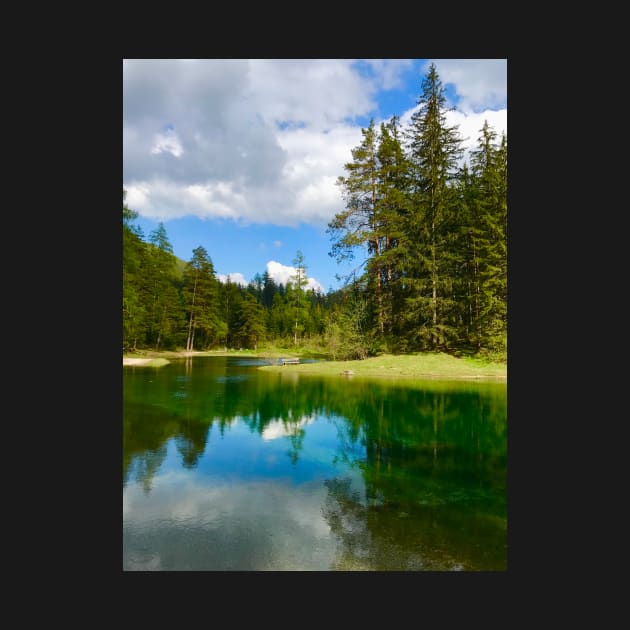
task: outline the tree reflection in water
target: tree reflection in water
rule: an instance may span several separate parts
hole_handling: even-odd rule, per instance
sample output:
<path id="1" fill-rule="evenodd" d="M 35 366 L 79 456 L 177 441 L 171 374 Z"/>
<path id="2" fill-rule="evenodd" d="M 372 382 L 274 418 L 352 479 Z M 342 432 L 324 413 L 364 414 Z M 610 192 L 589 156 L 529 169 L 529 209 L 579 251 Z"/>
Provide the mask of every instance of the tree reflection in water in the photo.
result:
<path id="1" fill-rule="evenodd" d="M 407 570 L 465 570 L 469 568 L 504 568 L 506 564 L 506 493 L 507 415 L 505 387 L 477 384 L 416 383 L 408 386 L 385 381 L 337 380 L 264 373 L 218 361 L 197 363 L 188 361 L 179 369 L 160 368 L 148 378 L 146 372 L 125 373 L 123 420 L 123 485 L 134 477 L 149 493 L 153 478 L 166 457 L 168 441 L 173 440 L 183 468 L 194 469 L 206 451 L 212 426 L 221 436 L 240 421 L 263 440 L 281 438 L 287 440 L 289 460 L 298 473 L 310 422 L 332 422 L 338 429 L 336 444 L 327 446 L 330 466 L 340 462 L 359 472 L 364 483 L 359 494 L 347 477 L 333 477 L 324 481 L 328 492 L 323 512 L 338 543 L 336 569 Z"/>

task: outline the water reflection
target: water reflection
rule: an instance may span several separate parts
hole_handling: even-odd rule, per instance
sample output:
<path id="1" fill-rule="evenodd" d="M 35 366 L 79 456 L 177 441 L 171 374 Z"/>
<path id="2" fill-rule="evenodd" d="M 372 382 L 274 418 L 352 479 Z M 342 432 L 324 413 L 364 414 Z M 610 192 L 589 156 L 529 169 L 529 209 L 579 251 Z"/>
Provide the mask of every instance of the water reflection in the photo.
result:
<path id="1" fill-rule="evenodd" d="M 124 505 L 123 569 L 131 570 L 320 570 L 329 568 L 335 556 L 336 547 L 321 509 L 326 497 L 326 489 L 319 483 L 310 482 L 295 488 L 291 484 L 256 481 L 236 483 L 216 483 L 211 486 L 182 474 L 170 473 L 156 479 L 152 501 L 148 506 L 139 490 L 131 488 L 125 495 Z"/>
<path id="2" fill-rule="evenodd" d="M 506 403 L 503 386 L 457 385 L 426 384 L 430 389 L 412 389 L 385 382 L 369 383 L 357 381 L 314 379 L 255 372 L 248 375 L 230 373 L 230 366 L 222 365 L 222 374 L 214 374 L 216 366 L 193 370 L 186 360 L 187 380 L 163 368 L 149 379 L 140 371 L 130 374 L 124 384 L 123 431 L 123 479 L 129 479 L 131 463 L 149 451 L 155 452 L 171 438 L 176 438 L 184 466 L 192 468 L 204 452 L 211 427 L 216 426 L 221 435 L 237 421 L 242 421 L 265 440 L 280 434 L 293 437 L 294 455 L 298 459 L 305 426 L 317 416 L 335 418 L 340 431 L 338 457 L 357 460 L 356 446 L 360 445 L 365 461 L 376 475 L 385 466 L 391 470 L 392 458 L 416 448 L 418 457 L 435 467 L 448 468 L 455 452 L 475 453 L 470 463 L 482 472 L 488 462 L 504 463 L 506 452 Z M 156 467 L 148 466 L 145 474 L 150 474 Z M 137 468 L 135 476 L 144 474 Z M 186 397 L 176 395 L 184 390 Z"/>
<path id="3" fill-rule="evenodd" d="M 477 570 L 506 568 L 506 400 L 505 385 L 424 383 L 406 387 L 389 382 L 299 377 L 295 374 L 268 374 L 232 361 L 215 359 L 175 363 L 150 373 L 136 369 L 124 373 L 123 430 L 124 538 L 126 569 L 203 568 L 292 568 L 372 570 Z"/>

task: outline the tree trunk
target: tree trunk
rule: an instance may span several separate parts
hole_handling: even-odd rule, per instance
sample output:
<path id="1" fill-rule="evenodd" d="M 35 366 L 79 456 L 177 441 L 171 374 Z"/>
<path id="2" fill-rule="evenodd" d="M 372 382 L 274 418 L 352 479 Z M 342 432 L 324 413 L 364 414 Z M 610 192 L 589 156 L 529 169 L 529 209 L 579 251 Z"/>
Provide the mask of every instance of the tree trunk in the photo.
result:
<path id="1" fill-rule="evenodd" d="M 432 307 L 433 315 L 432 319 L 433 323 L 433 344 L 434 350 L 437 345 L 437 284 L 436 263 L 435 230 L 435 224 L 433 219 L 432 226 L 432 299 Z"/>
<path id="2" fill-rule="evenodd" d="M 158 331 L 158 335 L 156 343 L 156 351 L 159 351 L 159 348 L 161 340 L 162 331 L 164 327 L 164 321 L 166 317 L 166 304 L 163 308 L 163 311 L 162 316 L 160 322 L 160 326 Z"/>
<path id="3" fill-rule="evenodd" d="M 193 292 L 189 325 L 188 335 L 186 347 L 187 352 L 192 351 L 192 339 L 191 334 L 193 322 L 194 304 L 195 304 L 196 288 L 197 285 L 198 271 L 195 275 L 195 280 L 193 288 Z"/>

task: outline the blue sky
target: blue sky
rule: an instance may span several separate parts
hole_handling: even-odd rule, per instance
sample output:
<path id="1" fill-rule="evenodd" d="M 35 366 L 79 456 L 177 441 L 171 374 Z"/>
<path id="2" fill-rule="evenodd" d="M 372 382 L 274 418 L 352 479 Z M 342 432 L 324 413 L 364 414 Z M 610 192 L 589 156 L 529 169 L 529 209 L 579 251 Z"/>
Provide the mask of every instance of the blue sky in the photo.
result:
<path id="1" fill-rule="evenodd" d="M 325 226 L 344 207 L 335 179 L 344 173 L 343 164 L 351 160 L 351 149 L 361 142 L 361 130 L 373 117 L 377 124 L 397 114 L 405 128 L 414 109 L 429 62 L 433 61 L 455 111 L 449 114 L 449 123 L 458 125 L 465 147 L 473 146 L 485 119 L 499 134 L 507 129 L 507 60 L 458 59 L 310 60 L 133 60 L 123 60 L 123 186 L 127 191 L 127 204 L 139 213 L 138 224 L 146 237 L 163 221 L 176 256 L 189 261 L 193 249 L 201 244 L 208 252 L 220 277 L 246 282 L 267 269 L 277 281 L 287 282 L 297 250 L 303 253 L 311 283 L 325 291 L 342 286 L 335 276 L 348 274 L 353 265 L 338 265 L 328 254 L 332 246 Z"/>

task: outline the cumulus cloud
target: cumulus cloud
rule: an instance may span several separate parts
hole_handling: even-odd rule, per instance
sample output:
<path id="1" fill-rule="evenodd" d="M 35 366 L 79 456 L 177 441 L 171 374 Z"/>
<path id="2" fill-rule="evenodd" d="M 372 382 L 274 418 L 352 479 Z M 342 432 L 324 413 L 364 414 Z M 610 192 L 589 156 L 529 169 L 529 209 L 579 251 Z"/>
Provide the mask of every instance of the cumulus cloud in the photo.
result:
<path id="1" fill-rule="evenodd" d="M 497 142 L 500 141 L 502 132 L 507 134 L 507 109 L 493 110 L 488 109 L 477 113 L 466 113 L 456 110 L 446 112 L 446 124 L 450 126 L 457 126 L 459 135 L 462 141 L 461 145 L 464 150 L 461 160 L 461 166 L 465 162 L 470 163 L 470 151 L 476 148 L 481 131 L 485 121 L 497 133 Z M 417 106 L 405 112 L 401 119 L 401 123 L 405 128 L 409 125 L 412 114 L 417 110 Z"/>
<path id="2" fill-rule="evenodd" d="M 242 273 L 238 272 L 234 272 L 226 274 L 216 274 L 217 279 L 224 284 L 227 283 L 229 277 L 230 282 L 234 284 L 238 284 L 244 287 L 248 286 L 248 283 Z"/>
<path id="3" fill-rule="evenodd" d="M 375 77 L 378 86 L 384 89 L 391 89 L 401 87 L 402 83 L 402 72 L 412 67 L 412 61 L 409 59 L 371 59 L 365 61 L 370 65 Z"/>
<path id="4" fill-rule="evenodd" d="M 250 60 L 250 67 L 248 96 L 257 103 L 257 110 L 264 121 L 284 127 L 294 127 L 307 126 L 322 130 L 332 127 L 341 121 L 363 115 L 375 108 L 373 97 L 376 87 L 373 81 L 362 76 L 353 69 L 354 60 L 334 59 L 308 60 Z"/>
<path id="5" fill-rule="evenodd" d="M 295 267 L 284 265 L 276 261 L 272 260 L 266 264 L 266 269 L 271 278 L 278 284 L 282 284 L 286 285 L 289 282 L 293 282 L 297 273 L 297 269 Z M 324 292 L 322 285 L 315 279 L 307 276 L 307 281 L 306 288 L 315 290 L 316 291 Z"/>
<path id="6" fill-rule="evenodd" d="M 271 223 L 288 227 L 304 223 L 323 227 L 344 206 L 336 181 L 362 136 L 356 119 L 376 112 L 376 91 L 398 88 L 404 72 L 412 66 L 410 60 L 355 60 L 349 59 L 263 60 L 185 60 L 125 60 L 123 64 L 123 180 L 129 206 L 143 216 L 159 221 L 189 216 L 230 219 L 240 223 Z M 435 60 L 442 81 L 456 85 L 461 113 L 468 116 L 500 106 L 505 110 L 506 61 Z"/>
<path id="7" fill-rule="evenodd" d="M 266 264 L 266 269 L 270 276 L 276 283 L 285 285 L 289 282 L 294 282 L 297 271 L 295 267 L 284 265 L 276 261 L 271 260 Z M 230 282 L 246 287 L 248 283 L 243 274 L 239 272 L 232 272 L 225 274 L 216 274 L 217 279 L 222 283 L 226 283 L 229 277 Z M 325 292 L 320 282 L 313 278 L 307 276 L 307 280 L 306 289 L 312 289 L 316 291 Z"/>
<path id="8" fill-rule="evenodd" d="M 388 85 L 395 84 L 396 64 L 384 64 L 373 77 L 364 77 L 353 69 L 353 60 L 126 60 L 123 66 L 123 180 L 129 205 L 146 217 L 161 220 L 186 216 L 231 218 L 236 221 L 296 225 L 303 223 L 323 225 L 338 211 L 341 200 L 334 183 L 360 136 L 360 129 L 348 122 L 373 110 L 378 81 Z"/>
<path id="9" fill-rule="evenodd" d="M 447 113 L 446 117 L 448 125 L 457 125 L 465 151 L 468 155 L 471 149 L 476 148 L 478 139 L 485 121 L 497 133 L 497 141 L 499 141 L 502 133 L 507 133 L 507 109 L 496 110 L 487 110 L 477 113 L 472 113 L 467 115 L 458 111 L 452 111 Z"/>

